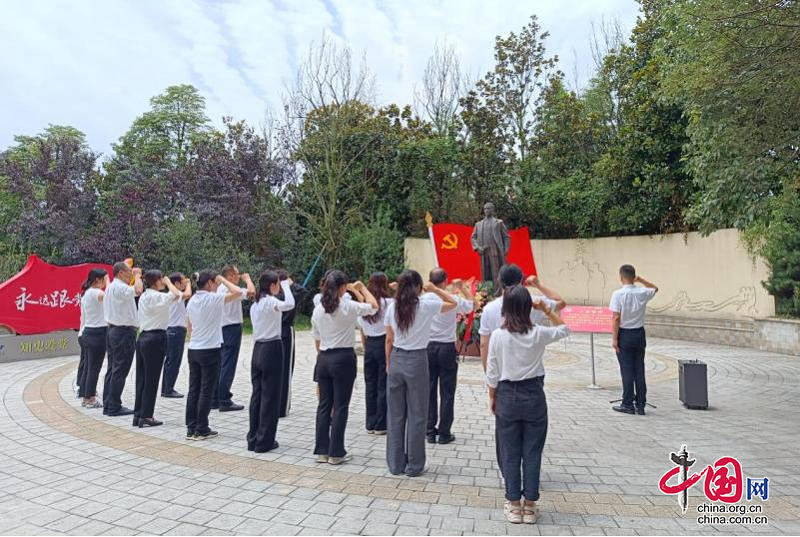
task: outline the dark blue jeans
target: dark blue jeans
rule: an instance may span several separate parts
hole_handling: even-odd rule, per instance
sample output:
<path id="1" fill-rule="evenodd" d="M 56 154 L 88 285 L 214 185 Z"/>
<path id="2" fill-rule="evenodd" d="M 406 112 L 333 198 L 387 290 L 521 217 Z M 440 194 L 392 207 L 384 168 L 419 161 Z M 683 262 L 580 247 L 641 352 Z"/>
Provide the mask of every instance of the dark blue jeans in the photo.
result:
<path id="1" fill-rule="evenodd" d="M 161 391 L 162 395 L 169 394 L 173 391 L 179 372 L 182 360 L 184 349 L 187 330 L 185 327 L 174 326 L 167 329 L 167 343 L 166 358 L 164 366 Z"/>
<path id="2" fill-rule="evenodd" d="M 514 382 L 505 380 L 499 383 L 496 392 L 495 418 L 496 422 L 496 436 L 506 491 L 506 499 L 510 501 L 519 501 L 523 495 L 528 500 L 535 501 L 539 499 L 539 491 L 542 454 L 547 434 L 548 421 L 546 397 L 543 388 L 544 376 Z"/>
<path id="3" fill-rule="evenodd" d="M 223 326 L 223 342 L 221 350 L 221 357 L 218 390 L 214 401 L 212 401 L 212 407 L 233 405 L 231 389 L 237 367 L 242 337 L 242 325 L 239 324 Z"/>
<path id="4" fill-rule="evenodd" d="M 620 350 L 617 354 L 622 380 L 623 391 L 622 400 L 622 406 L 630 408 L 634 407 L 644 409 L 646 402 L 646 395 L 645 366 L 644 362 L 646 343 L 645 328 L 636 329 L 620 329 L 618 338 Z"/>

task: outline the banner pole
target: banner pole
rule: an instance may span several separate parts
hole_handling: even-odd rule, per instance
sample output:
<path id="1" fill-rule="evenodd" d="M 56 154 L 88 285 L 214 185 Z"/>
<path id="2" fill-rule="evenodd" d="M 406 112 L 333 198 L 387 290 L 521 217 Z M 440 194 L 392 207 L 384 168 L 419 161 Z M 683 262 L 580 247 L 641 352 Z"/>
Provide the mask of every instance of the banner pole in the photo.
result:
<path id="1" fill-rule="evenodd" d="M 435 266 L 438 267 L 439 265 L 438 257 L 435 240 L 433 232 L 433 223 L 432 216 L 430 212 L 426 212 L 425 218 L 429 237 L 433 253 L 433 257 Z"/>
<path id="2" fill-rule="evenodd" d="M 596 385 L 595 357 L 594 340 L 594 332 L 590 332 L 590 349 L 591 361 L 592 379 L 592 383 L 586 388 L 593 389 L 602 389 L 602 387 Z"/>

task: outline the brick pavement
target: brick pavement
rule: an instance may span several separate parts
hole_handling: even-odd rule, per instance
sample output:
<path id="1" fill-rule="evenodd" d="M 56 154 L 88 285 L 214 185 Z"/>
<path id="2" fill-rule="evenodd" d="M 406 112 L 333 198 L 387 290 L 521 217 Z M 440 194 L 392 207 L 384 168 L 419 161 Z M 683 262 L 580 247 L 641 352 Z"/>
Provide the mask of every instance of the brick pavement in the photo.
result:
<path id="1" fill-rule="evenodd" d="M 595 534 L 800 533 L 800 463 L 798 459 L 800 384 L 800 362 L 795 358 L 751 350 L 666 340 L 651 340 L 648 352 L 649 400 L 659 407 L 643 417 L 614 414 L 607 400 L 618 397 L 618 370 L 607 339 L 596 337 L 598 384 L 609 389 L 589 391 L 588 338 L 574 335 L 568 344 L 554 344 L 546 359 L 550 427 L 543 465 L 539 523 L 534 527 L 506 524 L 501 512 L 502 488 L 494 460 L 493 421 L 487 411 L 479 364 L 471 361 L 461 365 L 454 444 L 427 446 L 431 472 L 419 478 L 392 477 L 385 469 L 385 437 L 368 436 L 363 429 L 363 379 L 358 377 L 346 443 L 355 460 L 343 466 L 317 465 L 312 454 L 316 397 L 311 376 L 314 354 L 308 333 L 300 333 L 292 413 L 280 422 L 277 452 L 257 455 L 246 451 L 247 413 L 212 413 L 211 421 L 221 437 L 200 444 L 183 439 L 183 400 L 158 399 L 156 414 L 166 425 L 152 429 L 131 429 L 129 418 L 106 418 L 99 411 L 81 409 L 71 387 L 76 361 L 74 357 L 0 365 L 0 483 L 0 534 L 287 534 L 502 535 Z M 682 516 L 676 499 L 659 493 L 656 481 L 670 466 L 668 455 L 685 442 L 701 467 L 726 454 L 740 459 L 746 476 L 770 476 L 770 499 L 763 504 L 768 526 L 698 526 L 696 519 L 701 487 L 691 488 L 689 512 Z M 709 364 L 710 410 L 686 411 L 677 400 L 677 358 L 701 358 Z M 245 338 L 233 398 L 245 404 L 249 395 L 249 357 L 252 341 Z M 122 400 L 132 406 L 133 375 Z M 186 367 L 179 378 L 179 388 L 185 391 Z"/>

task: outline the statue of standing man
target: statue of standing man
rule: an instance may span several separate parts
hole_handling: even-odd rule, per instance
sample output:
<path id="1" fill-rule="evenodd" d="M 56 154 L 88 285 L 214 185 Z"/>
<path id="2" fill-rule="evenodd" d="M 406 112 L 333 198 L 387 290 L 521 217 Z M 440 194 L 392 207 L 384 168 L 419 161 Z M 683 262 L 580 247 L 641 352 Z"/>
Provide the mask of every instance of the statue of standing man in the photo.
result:
<path id="1" fill-rule="evenodd" d="M 494 216 L 495 209 L 493 203 L 486 203 L 484 207 L 485 218 L 476 223 L 471 238 L 472 248 L 480 255 L 482 280 L 493 282 L 495 291 L 499 289 L 498 277 L 500 268 L 505 262 L 510 246 L 510 236 L 504 222 Z"/>

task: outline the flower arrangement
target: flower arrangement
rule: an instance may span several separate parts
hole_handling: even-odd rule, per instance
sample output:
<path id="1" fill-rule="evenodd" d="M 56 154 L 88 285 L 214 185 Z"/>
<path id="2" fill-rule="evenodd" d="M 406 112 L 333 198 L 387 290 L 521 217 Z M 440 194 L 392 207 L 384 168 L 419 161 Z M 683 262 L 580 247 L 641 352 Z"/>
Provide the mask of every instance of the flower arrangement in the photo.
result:
<path id="1" fill-rule="evenodd" d="M 480 339 L 479 331 L 483 307 L 494 297 L 492 282 L 479 282 L 474 294 L 479 303 L 472 313 L 466 314 L 459 313 L 457 316 L 457 336 L 460 348 L 465 348 L 471 345 L 479 345 Z"/>

